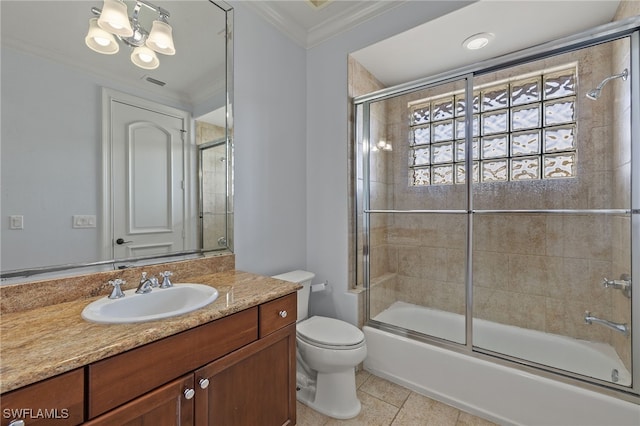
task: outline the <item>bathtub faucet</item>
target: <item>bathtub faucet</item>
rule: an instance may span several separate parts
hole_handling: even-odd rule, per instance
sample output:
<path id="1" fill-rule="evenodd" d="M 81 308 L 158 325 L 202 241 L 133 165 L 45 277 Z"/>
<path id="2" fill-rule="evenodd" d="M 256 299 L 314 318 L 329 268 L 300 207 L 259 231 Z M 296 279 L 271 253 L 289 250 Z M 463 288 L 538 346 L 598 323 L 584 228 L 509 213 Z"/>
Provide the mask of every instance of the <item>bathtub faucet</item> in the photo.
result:
<path id="1" fill-rule="evenodd" d="M 584 318 L 586 324 L 597 323 L 603 325 L 621 333 L 628 337 L 629 332 L 628 324 L 617 323 L 602 319 L 596 317 L 591 315 L 589 311 L 586 311 Z"/>
<path id="2" fill-rule="evenodd" d="M 631 298 L 631 277 L 627 274 L 622 274 L 619 280 L 611 280 L 604 278 L 602 283 L 605 288 L 610 288 L 617 289 L 621 290 L 626 297 Z"/>

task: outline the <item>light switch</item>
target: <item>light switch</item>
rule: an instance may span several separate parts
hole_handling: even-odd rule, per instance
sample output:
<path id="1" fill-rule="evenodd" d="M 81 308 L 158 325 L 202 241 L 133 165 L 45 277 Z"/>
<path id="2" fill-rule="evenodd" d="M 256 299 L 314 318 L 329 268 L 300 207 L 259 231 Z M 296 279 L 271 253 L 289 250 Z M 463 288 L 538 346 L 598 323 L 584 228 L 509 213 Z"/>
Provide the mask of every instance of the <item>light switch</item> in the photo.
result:
<path id="1" fill-rule="evenodd" d="M 96 215 L 73 215 L 73 228 L 96 228 Z"/>
<path id="2" fill-rule="evenodd" d="M 23 215 L 11 215 L 10 218 L 10 224 L 9 228 L 15 230 L 20 230 L 24 229 L 24 220 Z"/>

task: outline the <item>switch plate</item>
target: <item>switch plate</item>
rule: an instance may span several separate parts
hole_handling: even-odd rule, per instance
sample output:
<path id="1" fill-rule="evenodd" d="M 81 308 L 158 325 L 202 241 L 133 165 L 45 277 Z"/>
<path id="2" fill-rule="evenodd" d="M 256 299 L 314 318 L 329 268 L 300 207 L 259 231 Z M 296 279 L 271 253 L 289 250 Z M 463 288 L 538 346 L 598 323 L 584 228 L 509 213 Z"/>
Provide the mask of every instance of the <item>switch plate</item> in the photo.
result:
<path id="1" fill-rule="evenodd" d="M 96 215 L 73 215 L 73 228 L 96 228 Z"/>
<path id="2" fill-rule="evenodd" d="M 24 220 L 23 215 L 12 215 L 8 218 L 10 218 L 10 224 L 9 229 L 16 230 L 20 230 L 24 229 Z"/>

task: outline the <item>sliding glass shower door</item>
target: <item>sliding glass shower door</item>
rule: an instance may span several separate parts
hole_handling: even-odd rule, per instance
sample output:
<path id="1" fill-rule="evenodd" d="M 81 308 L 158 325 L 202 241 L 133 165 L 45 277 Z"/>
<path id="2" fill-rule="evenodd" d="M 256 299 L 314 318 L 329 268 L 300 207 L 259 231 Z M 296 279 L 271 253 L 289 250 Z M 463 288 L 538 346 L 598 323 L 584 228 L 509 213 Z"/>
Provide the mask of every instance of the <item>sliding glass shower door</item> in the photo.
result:
<path id="1" fill-rule="evenodd" d="M 464 164 L 465 143 L 464 108 L 464 91 L 467 79 L 456 79 L 409 93 L 380 100 L 367 105 L 369 143 L 365 155 L 367 164 L 364 185 L 367 217 L 370 296 L 370 316 L 411 331 L 463 344 L 466 342 L 464 316 L 465 308 L 466 228 L 467 199 L 464 182 L 465 174 L 458 166 Z M 421 307 L 450 320 L 423 324 L 418 324 L 396 313 L 415 307 Z"/>
<path id="2" fill-rule="evenodd" d="M 462 351 L 502 358 L 515 365 L 539 368 L 570 378 L 593 382 L 626 392 L 639 393 L 633 382 L 633 360 L 640 358 L 632 346 L 632 286 L 632 275 L 640 273 L 640 159 L 638 105 L 639 33 L 617 34 L 611 31 L 601 39 L 581 39 L 560 49 L 538 49 L 456 72 L 359 97 L 355 102 L 357 158 L 356 187 L 362 280 L 368 291 L 366 317 L 371 325 Z"/>
<path id="3" fill-rule="evenodd" d="M 481 108 L 476 116 L 481 124 L 480 140 L 479 179 L 473 186 L 473 342 L 475 347 L 516 359 L 627 386 L 631 384 L 631 340 L 629 334 L 631 319 L 631 300 L 626 293 L 604 285 L 605 281 L 614 281 L 622 285 L 631 273 L 631 188 L 630 81 L 620 78 L 609 82 L 596 100 L 586 96 L 606 78 L 629 69 L 629 37 L 476 76 L 474 80 L 474 96 L 479 96 Z"/>

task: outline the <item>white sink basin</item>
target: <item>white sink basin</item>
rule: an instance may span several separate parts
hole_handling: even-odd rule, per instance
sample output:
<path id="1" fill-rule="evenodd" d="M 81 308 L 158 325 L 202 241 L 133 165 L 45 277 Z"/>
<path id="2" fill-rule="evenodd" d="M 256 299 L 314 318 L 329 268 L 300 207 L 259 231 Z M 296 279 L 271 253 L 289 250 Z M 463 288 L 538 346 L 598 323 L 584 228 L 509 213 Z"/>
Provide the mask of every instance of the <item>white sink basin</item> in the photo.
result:
<path id="1" fill-rule="evenodd" d="M 156 320 L 175 316 L 190 312 L 208 305 L 217 299 L 219 293 L 214 287 L 198 284 L 182 283 L 166 289 L 155 288 L 148 294 L 136 294 L 134 289 L 124 291 L 125 297 L 117 299 L 111 299 L 104 297 L 91 303 L 85 307 L 81 314 L 83 319 L 93 322 L 113 324 L 118 323 L 132 323 Z"/>

